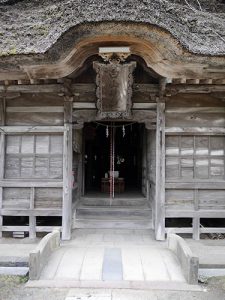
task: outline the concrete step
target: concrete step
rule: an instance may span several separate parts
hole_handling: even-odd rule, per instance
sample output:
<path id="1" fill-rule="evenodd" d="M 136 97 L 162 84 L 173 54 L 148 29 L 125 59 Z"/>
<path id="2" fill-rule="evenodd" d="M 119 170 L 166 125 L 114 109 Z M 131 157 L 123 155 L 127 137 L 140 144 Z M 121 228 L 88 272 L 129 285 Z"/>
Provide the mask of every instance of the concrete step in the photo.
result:
<path id="1" fill-rule="evenodd" d="M 17 276 L 26 276 L 28 274 L 29 270 L 29 268 L 27 267 L 0 267 L 0 275 Z"/>
<path id="2" fill-rule="evenodd" d="M 119 296 L 115 298 L 118 299 L 156 299 L 156 298 L 155 291 L 152 296 L 152 291 L 159 290 L 160 294 L 159 298 L 157 296 L 157 299 L 168 299 L 170 298 L 166 296 L 162 296 L 162 291 L 174 291 L 178 291 L 197 292 L 202 293 L 202 287 L 198 285 L 191 285 L 185 282 L 175 281 L 136 281 L 132 280 L 126 281 L 125 280 L 121 281 L 116 280 L 112 281 L 88 280 L 61 279 L 47 280 L 44 279 L 40 280 L 27 281 L 26 288 L 67 288 L 75 289 L 74 294 L 77 295 L 77 289 L 80 289 L 79 298 L 74 298 L 74 300 L 79 299 L 91 299 L 95 300 L 99 299 L 109 300 L 106 298 L 105 289 L 115 289 L 115 291 L 119 289 L 122 296 L 121 298 Z M 103 289 L 102 293 L 104 293 L 102 297 L 90 297 L 90 291 L 84 289 Z M 133 296 L 129 296 L 131 292 L 130 293 L 129 289 L 134 290 L 135 294 Z M 137 295 L 138 291 L 143 292 L 144 296 Z M 73 299 L 71 295 L 66 300 Z M 80 293 L 84 292 L 84 298 Z M 169 296 L 171 299 L 176 299 L 173 297 Z M 112 299 L 111 294 L 110 295 L 110 299 Z"/>
<path id="3" fill-rule="evenodd" d="M 147 201 L 147 199 L 143 197 L 139 197 L 131 198 L 132 197 L 126 198 L 119 198 L 119 197 L 112 200 L 109 199 L 109 197 L 86 197 L 82 197 L 80 201 L 80 203 L 84 206 L 122 206 L 126 207 L 133 206 L 131 207 L 146 205 Z"/>
<path id="4" fill-rule="evenodd" d="M 73 229 L 79 229 L 83 228 L 88 229 L 152 229 L 152 220 L 150 219 L 144 219 L 127 220 L 129 219 L 120 220 L 116 220 L 110 219 L 107 220 L 99 218 L 97 219 L 76 219 L 74 220 Z"/>

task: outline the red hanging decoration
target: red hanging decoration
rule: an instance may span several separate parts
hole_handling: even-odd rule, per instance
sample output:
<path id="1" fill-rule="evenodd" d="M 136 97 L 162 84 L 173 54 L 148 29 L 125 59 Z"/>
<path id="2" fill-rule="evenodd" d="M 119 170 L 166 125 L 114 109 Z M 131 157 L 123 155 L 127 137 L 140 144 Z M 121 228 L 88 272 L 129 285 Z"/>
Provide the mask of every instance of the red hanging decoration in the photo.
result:
<path id="1" fill-rule="evenodd" d="M 113 166 L 112 167 L 113 162 L 112 158 L 113 154 L 113 129 L 111 125 L 110 130 L 110 175 L 109 173 L 110 177 L 110 199 L 112 199 L 113 183 L 113 178 L 112 174 L 113 176 L 112 172 Z M 111 205 L 111 202 L 110 203 Z"/>

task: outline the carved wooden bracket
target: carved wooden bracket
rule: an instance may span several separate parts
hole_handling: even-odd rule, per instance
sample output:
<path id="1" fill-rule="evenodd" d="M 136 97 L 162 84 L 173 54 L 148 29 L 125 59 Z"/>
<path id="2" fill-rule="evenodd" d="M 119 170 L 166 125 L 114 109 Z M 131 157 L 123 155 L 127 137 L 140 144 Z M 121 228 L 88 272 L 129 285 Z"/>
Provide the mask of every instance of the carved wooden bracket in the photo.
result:
<path id="1" fill-rule="evenodd" d="M 82 129 L 84 125 L 84 123 L 95 122 L 100 120 L 96 114 L 96 110 L 73 110 L 73 129 Z M 156 120 L 156 111 L 152 110 L 134 110 L 132 116 L 133 117 L 128 120 L 132 122 L 143 123 L 145 124 L 146 129 L 153 129 L 155 128 Z"/>
<path id="2" fill-rule="evenodd" d="M 96 80 L 97 90 L 96 89 L 97 101 L 96 105 L 98 112 L 98 118 L 101 119 L 126 119 L 131 117 L 131 113 L 132 103 L 131 99 L 132 95 L 132 90 L 133 78 L 132 74 L 136 66 L 136 62 L 127 63 L 121 64 L 120 60 L 117 56 L 114 58 L 112 58 L 108 64 L 99 63 L 94 61 L 93 66 L 97 74 Z"/>

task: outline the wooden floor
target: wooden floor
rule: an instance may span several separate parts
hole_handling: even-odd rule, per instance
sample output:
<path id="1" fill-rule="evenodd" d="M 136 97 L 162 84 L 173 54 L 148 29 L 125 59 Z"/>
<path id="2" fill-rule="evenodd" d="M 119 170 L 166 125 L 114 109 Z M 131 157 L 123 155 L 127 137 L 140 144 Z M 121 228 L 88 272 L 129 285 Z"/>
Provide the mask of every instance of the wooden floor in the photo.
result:
<path id="1" fill-rule="evenodd" d="M 135 189 L 130 189 L 122 193 L 115 193 L 115 199 L 130 198 L 130 199 L 135 198 L 145 198 L 145 196 L 139 190 Z M 107 193 L 103 193 L 99 191 L 89 191 L 91 192 L 86 192 L 84 196 L 86 198 L 106 198 L 110 199 L 110 195 Z"/>

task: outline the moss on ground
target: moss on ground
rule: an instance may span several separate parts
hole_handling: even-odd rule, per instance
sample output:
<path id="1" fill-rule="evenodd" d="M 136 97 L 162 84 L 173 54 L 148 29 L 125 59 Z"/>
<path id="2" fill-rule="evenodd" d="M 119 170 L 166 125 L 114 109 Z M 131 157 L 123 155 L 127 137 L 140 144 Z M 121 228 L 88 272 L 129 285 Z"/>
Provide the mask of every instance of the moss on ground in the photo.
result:
<path id="1" fill-rule="evenodd" d="M 207 280 L 208 285 L 209 285 L 215 288 L 219 288 L 225 290 L 225 276 L 215 276 L 217 277 L 212 277 Z"/>
<path id="2" fill-rule="evenodd" d="M 27 275 L 25 276 L 20 276 L 4 275 L 0 275 L 0 284 L 1 282 L 0 288 L 4 285 L 9 285 L 16 286 L 21 284 L 25 284 L 28 280 L 29 279 Z"/>

